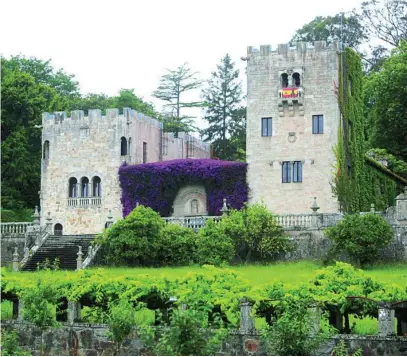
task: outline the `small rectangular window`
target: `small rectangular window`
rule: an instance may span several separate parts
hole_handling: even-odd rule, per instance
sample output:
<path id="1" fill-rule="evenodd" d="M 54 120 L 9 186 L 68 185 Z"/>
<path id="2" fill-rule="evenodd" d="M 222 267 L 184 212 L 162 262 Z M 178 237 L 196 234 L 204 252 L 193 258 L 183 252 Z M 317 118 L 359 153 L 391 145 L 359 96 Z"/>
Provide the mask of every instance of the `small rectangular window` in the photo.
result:
<path id="1" fill-rule="evenodd" d="M 323 128 L 324 120 L 323 115 L 313 115 L 312 120 L 312 133 L 315 134 L 323 134 Z"/>
<path id="2" fill-rule="evenodd" d="M 143 142 L 143 163 L 146 163 L 147 161 L 147 143 L 145 142 Z"/>
<path id="3" fill-rule="evenodd" d="M 293 164 L 293 182 L 302 182 L 302 162 L 300 161 L 294 161 Z"/>
<path id="4" fill-rule="evenodd" d="M 282 183 L 287 183 L 291 182 L 291 162 L 287 161 L 286 161 L 282 163 Z"/>
<path id="5" fill-rule="evenodd" d="M 272 118 L 262 118 L 262 136 L 272 136 Z"/>

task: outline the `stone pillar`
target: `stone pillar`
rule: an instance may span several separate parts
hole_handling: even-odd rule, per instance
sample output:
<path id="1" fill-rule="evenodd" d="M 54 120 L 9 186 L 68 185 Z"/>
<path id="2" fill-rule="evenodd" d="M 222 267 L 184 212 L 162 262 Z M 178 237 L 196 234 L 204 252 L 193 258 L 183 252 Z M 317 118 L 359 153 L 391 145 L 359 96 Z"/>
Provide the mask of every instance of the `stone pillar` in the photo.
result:
<path id="1" fill-rule="evenodd" d="M 18 299 L 18 321 L 23 321 L 23 310 L 22 312 L 24 305 L 24 303 L 22 299 Z"/>
<path id="2" fill-rule="evenodd" d="M 39 228 L 40 224 L 40 216 L 38 210 L 38 206 L 35 206 L 34 214 L 32 215 L 33 219 L 34 226 L 38 226 Z"/>
<path id="3" fill-rule="evenodd" d="M 74 302 L 68 301 L 68 322 L 72 325 L 75 321 L 80 320 L 81 314 L 81 304 L 78 302 Z"/>
<path id="4" fill-rule="evenodd" d="M 227 201 L 225 197 L 223 200 L 223 205 L 220 211 L 222 212 L 222 216 L 224 216 L 228 215 L 230 210 L 227 205 Z"/>
<path id="5" fill-rule="evenodd" d="M 254 320 L 253 319 L 251 315 L 251 312 L 252 304 L 245 298 L 241 300 L 240 305 L 240 331 L 244 334 L 251 334 L 255 332 Z"/>
<path id="6" fill-rule="evenodd" d="M 13 256 L 12 267 L 13 272 L 15 272 L 19 271 L 19 263 L 18 250 L 17 245 L 14 250 Z"/>
<path id="7" fill-rule="evenodd" d="M 311 207 L 310 208 L 312 211 L 311 223 L 313 228 L 317 228 L 319 227 L 320 219 L 320 214 L 317 212 L 320 208 L 317 203 L 316 198 L 317 197 L 314 197 L 314 201 Z"/>
<path id="8" fill-rule="evenodd" d="M 110 208 L 109 211 L 107 218 L 106 224 L 106 228 L 108 228 L 112 226 L 113 224 L 114 223 L 112 214 Z"/>
<path id="9" fill-rule="evenodd" d="M 375 205 L 372 203 L 370 206 L 370 211 L 371 213 L 375 213 Z"/>
<path id="10" fill-rule="evenodd" d="M 83 265 L 83 257 L 82 248 L 83 247 L 79 246 L 79 250 L 77 254 L 78 258 L 77 256 L 77 269 L 75 270 L 81 270 Z"/>
<path id="11" fill-rule="evenodd" d="M 308 311 L 310 315 L 312 323 L 310 331 L 310 335 L 313 336 L 319 333 L 320 329 L 320 320 L 321 312 L 319 308 L 316 304 L 313 304 L 309 306 Z"/>
<path id="12" fill-rule="evenodd" d="M 394 308 L 393 310 L 390 303 L 381 302 L 383 303 L 379 303 L 378 310 L 379 336 L 385 336 L 394 335 L 395 333 L 394 328 L 395 312 Z"/>
<path id="13" fill-rule="evenodd" d="M 399 222 L 400 223 L 407 223 L 407 186 L 405 186 L 404 191 L 404 193 L 402 193 L 396 197 L 396 218 Z"/>
<path id="14" fill-rule="evenodd" d="M 52 234 L 52 219 L 50 213 L 51 212 L 48 212 L 46 220 L 46 231 L 50 234 Z"/>

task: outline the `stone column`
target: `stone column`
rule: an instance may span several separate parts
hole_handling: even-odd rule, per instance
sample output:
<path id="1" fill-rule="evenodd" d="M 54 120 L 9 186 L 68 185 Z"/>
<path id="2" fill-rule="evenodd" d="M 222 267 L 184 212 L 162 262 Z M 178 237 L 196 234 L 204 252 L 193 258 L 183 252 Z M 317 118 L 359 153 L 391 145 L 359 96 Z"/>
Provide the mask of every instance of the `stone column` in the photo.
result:
<path id="1" fill-rule="evenodd" d="M 24 304 L 22 299 L 18 299 L 18 316 L 17 320 L 19 321 L 23 321 L 23 314 L 22 309 L 23 311 Z"/>
<path id="2" fill-rule="evenodd" d="M 34 226 L 40 226 L 40 216 L 38 210 L 38 206 L 35 206 L 35 210 L 33 216 L 32 214 Z"/>
<path id="3" fill-rule="evenodd" d="M 81 304 L 78 302 L 74 302 L 68 301 L 68 322 L 72 325 L 75 321 L 80 320 L 81 312 Z"/>
<path id="4" fill-rule="evenodd" d="M 320 318 L 321 312 L 319 308 L 316 304 L 313 304 L 309 306 L 308 311 L 310 315 L 312 323 L 310 333 L 311 336 L 313 336 L 319 333 L 320 329 Z"/>
<path id="5" fill-rule="evenodd" d="M 399 222 L 400 223 L 406 224 L 407 222 L 407 186 L 405 186 L 404 191 L 404 193 L 402 193 L 396 197 L 396 218 Z"/>
<path id="6" fill-rule="evenodd" d="M 49 211 L 46 219 L 46 231 L 50 234 L 52 234 L 52 220 L 51 216 Z"/>
<path id="7" fill-rule="evenodd" d="M 79 246 L 79 250 L 77 254 L 78 258 L 77 256 L 77 269 L 75 270 L 81 270 L 83 265 L 83 257 L 82 248 L 83 247 Z"/>
<path id="8" fill-rule="evenodd" d="M 12 267 L 13 272 L 15 272 L 19 271 L 19 263 L 18 250 L 17 245 L 14 250 L 13 256 Z"/>
<path id="9" fill-rule="evenodd" d="M 312 215 L 311 220 L 312 228 L 318 228 L 320 223 L 320 219 L 321 215 L 317 212 L 320 208 L 317 203 L 316 198 L 317 197 L 314 197 L 314 201 L 311 207 L 310 207 L 312 211 Z"/>
<path id="10" fill-rule="evenodd" d="M 395 310 L 393 309 L 392 308 L 390 303 L 380 302 L 378 308 L 378 314 L 379 332 L 379 336 L 386 336 L 393 335 L 395 334 L 394 327 L 395 314 Z"/>
<path id="11" fill-rule="evenodd" d="M 375 205 L 372 203 L 370 206 L 370 211 L 371 213 L 375 213 Z"/>
<path id="12" fill-rule="evenodd" d="M 245 298 L 241 300 L 240 305 L 241 318 L 240 319 L 240 331 L 244 334 L 251 334 L 255 332 L 254 320 L 253 319 L 251 315 L 251 312 L 252 304 Z"/>

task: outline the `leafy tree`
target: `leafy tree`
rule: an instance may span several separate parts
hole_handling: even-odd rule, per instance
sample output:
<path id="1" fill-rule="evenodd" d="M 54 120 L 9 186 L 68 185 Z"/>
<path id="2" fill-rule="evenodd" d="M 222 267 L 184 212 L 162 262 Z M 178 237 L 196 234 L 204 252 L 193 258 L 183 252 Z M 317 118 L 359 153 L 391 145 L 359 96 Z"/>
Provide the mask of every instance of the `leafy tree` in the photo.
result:
<path id="1" fill-rule="evenodd" d="M 407 1 L 403 0 L 387 0 L 383 3 L 376 0 L 369 0 L 361 3 L 361 15 L 362 22 L 367 32 L 370 37 L 376 37 L 391 46 L 398 46 L 403 39 L 407 39 Z"/>
<path id="2" fill-rule="evenodd" d="M 385 149 L 390 153 L 407 161 L 407 135 L 405 135 L 405 130 L 407 123 L 407 42 L 402 41 L 399 46 L 392 51 L 391 57 L 387 59 L 384 63 L 381 71 L 371 74 L 367 79 L 365 86 L 365 102 L 367 106 L 366 110 L 368 117 L 368 125 L 371 129 L 369 133 L 369 139 L 372 147 L 381 148 Z"/>
<path id="3" fill-rule="evenodd" d="M 202 102 L 186 102 L 181 99 L 189 91 L 199 88 L 203 82 L 197 79 L 196 76 L 198 72 L 193 72 L 188 63 L 184 63 L 175 70 L 165 70 L 168 72 L 162 76 L 158 88 L 153 92 L 153 96 L 165 102 L 164 107 L 170 110 L 164 118 L 164 130 L 178 132 L 183 131 L 188 132 L 197 130 L 193 123 L 193 118 L 185 115 L 181 115 L 181 109 L 185 108 L 202 107 Z"/>
<path id="4" fill-rule="evenodd" d="M 234 256 L 235 251 L 232 239 L 224 234 L 220 229 L 218 229 L 215 223 L 212 219 L 206 221 L 205 226 L 199 230 L 197 240 L 197 245 L 196 260 L 201 264 L 208 264 L 219 265 L 223 263 L 230 263 Z"/>
<path id="5" fill-rule="evenodd" d="M 95 240 L 102 245 L 104 258 L 109 264 L 134 266 L 137 265 L 158 265 L 157 258 L 157 253 L 160 248 L 160 232 L 165 224 L 160 215 L 148 207 L 138 206 L 125 218 L 118 221 L 109 228 L 100 236 Z"/>
<path id="6" fill-rule="evenodd" d="M 241 107 L 242 95 L 241 82 L 238 80 L 239 76 L 239 70 L 234 69 L 235 64 L 227 53 L 226 55 L 217 66 L 217 71 L 212 73 L 212 77 L 208 82 L 208 87 L 202 91 L 202 96 L 206 103 L 207 107 L 204 120 L 208 121 L 209 127 L 201 132 L 205 140 L 212 141 L 213 145 L 214 151 L 218 157 L 225 160 L 232 160 L 238 148 L 245 149 L 245 143 L 244 139 L 246 127 L 245 124 L 245 109 Z M 230 139 L 236 136 L 238 139 L 234 141 Z"/>
<path id="7" fill-rule="evenodd" d="M 154 106 L 150 103 L 144 102 L 142 98 L 138 97 L 134 94 L 134 89 L 132 88 L 130 89 L 121 89 L 118 96 L 113 98 L 114 107 L 119 108 L 128 107 L 133 109 L 139 112 L 154 118 L 158 118 L 159 117 L 158 113 L 154 110 Z"/>
<path id="8" fill-rule="evenodd" d="M 398 159 L 393 155 L 389 153 L 384 149 L 371 149 L 366 153 L 370 156 L 371 156 L 377 160 L 386 160 L 387 162 L 387 166 L 390 170 L 399 175 L 405 178 L 407 178 L 407 162 Z"/>
<path id="9" fill-rule="evenodd" d="M 106 109 L 115 107 L 114 97 L 110 97 L 103 93 L 89 93 L 85 95 L 80 97 L 79 97 L 72 101 L 70 106 L 70 110 L 84 110 L 86 113 L 90 109 L 100 109 L 104 114 L 106 111 Z"/>
<path id="10" fill-rule="evenodd" d="M 274 258 L 279 254 L 290 250 L 290 246 L 282 227 L 278 225 L 274 217 L 263 204 L 255 204 L 247 206 L 240 210 L 232 210 L 228 217 L 223 217 L 216 227 L 234 242 L 236 256 L 242 261 L 245 262 L 260 260 L 270 260 Z"/>
<path id="11" fill-rule="evenodd" d="M 327 236 L 334 242 L 334 253 L 346 253 L 357 262 L 363 265 L 377 260 L 379 250 L 387 246 L 393 238 L 393 233 L 391 227 L 384 218 L 376 214 L 369 213 L 364 215 L 357 214 L 351 215 L 347 215 L 335 226 L 328 228 L 326 231 Z"/>
<path id="12" fill-rule="evenodd" d="M 343 43 L 355 49 L 367 39 L 364 29 L 359 16 L 356 13 L 348 16 L 344 16 L 340 13 L 333 16 L 326 16 L 328 17 L 319 16 L 315 17 L 312 21 L 304 25 L 301 29 L 297 30 L 290 42 L 303 41 L 312 43 L 316 41 L 325 41 L 330 45 L 335 39 L 338 40 L 342 39 Z"/>

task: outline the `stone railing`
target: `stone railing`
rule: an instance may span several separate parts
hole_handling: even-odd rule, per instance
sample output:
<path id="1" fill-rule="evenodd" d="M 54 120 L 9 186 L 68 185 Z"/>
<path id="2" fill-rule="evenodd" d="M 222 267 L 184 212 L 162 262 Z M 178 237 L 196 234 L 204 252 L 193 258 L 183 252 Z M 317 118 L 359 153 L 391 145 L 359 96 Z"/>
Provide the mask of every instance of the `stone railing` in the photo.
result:
<path id="1" fill-rule="evenodd" d="M 35 224 L 32 222 L 10 222 L 8 223 L 1 223 L 1 236 L 3 237 L 16 236 L 23 236 L 27 233 L 28 227 L 31 227 Z"/>
<path id="2" fill-rule="evenodd" d="M 286 215 L 281 215 L 275 216 L 278 225 L 279 225 L 286 229 L 307 228 L 311 228 L 313 225 L 313 219 L 312 214 L 284 214 Z"/>
<path id="3" fill-rule="evenodd" d="M 102 198 L 100 197 L 73 197 L 67 199 L 67 206 L 70 207 L 80 207 L 97 206 L 101 206 L 102 204 Z"/>
<path id="4" fill-rule="evenodd" d="M 169 224 L 177 224 L 184 227 L 191 228 L 197 231 L 198 230 L 205 225 L 205 224 L 208 219 L 213 219 L 217 224 L 221 218 L 221 216 L 192 216 L 190 217 L 167 217 L 163 218 L 166 223 Z"/>

